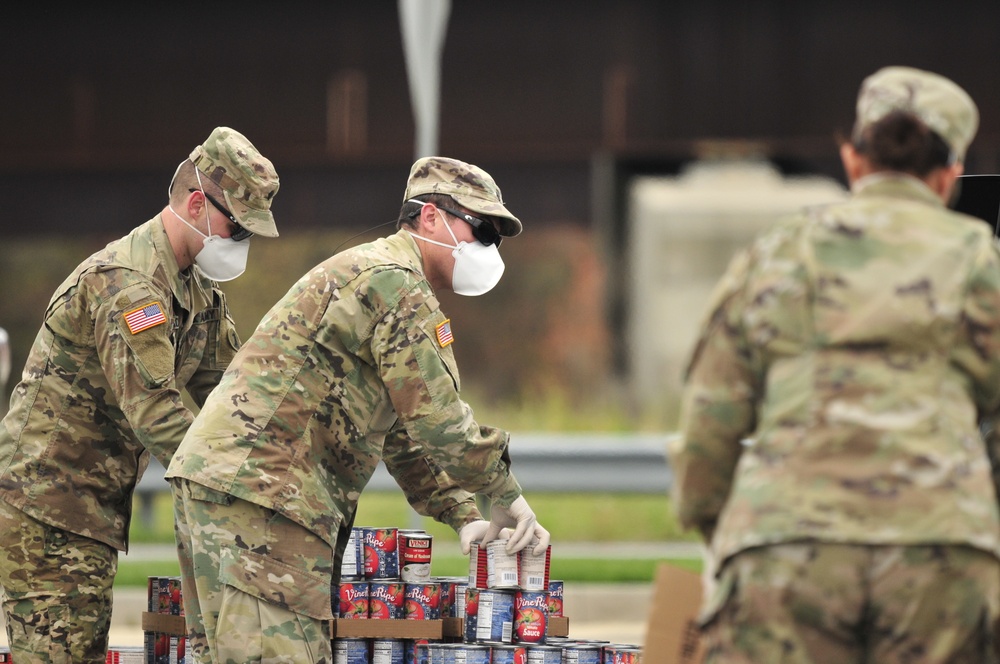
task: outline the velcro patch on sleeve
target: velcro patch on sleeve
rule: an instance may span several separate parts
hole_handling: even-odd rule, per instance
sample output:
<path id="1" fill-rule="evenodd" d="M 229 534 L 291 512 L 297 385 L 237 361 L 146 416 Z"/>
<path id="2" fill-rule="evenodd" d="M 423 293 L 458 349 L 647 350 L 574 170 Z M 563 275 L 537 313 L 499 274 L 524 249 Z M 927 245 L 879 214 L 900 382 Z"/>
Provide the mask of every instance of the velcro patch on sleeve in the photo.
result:
<path id="1" fill-rule="evenodd" d="M 124 319 L 129 330 L 133 335 L 139 332 L 166 322 L 166 317 L 160 302 L 156 301 L 125 313 Z"/>
<path id="2" fill-rule="evenodd" d="M 451 344 L 454 340 L 450 324 L 450 319 L 447 319 L 435 327 L 436 337 L 441 348 L 445 347 Z"/>

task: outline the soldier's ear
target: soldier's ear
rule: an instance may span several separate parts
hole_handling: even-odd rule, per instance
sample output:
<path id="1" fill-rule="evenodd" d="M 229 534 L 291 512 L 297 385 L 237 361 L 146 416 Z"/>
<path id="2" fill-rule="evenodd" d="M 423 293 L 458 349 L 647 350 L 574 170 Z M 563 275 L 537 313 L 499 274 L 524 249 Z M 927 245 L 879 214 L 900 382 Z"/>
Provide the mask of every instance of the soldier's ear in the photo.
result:
<path id="1" fill-rule="evenodd" d="M 430 202 L 422 206 L 418 219 L 418 228 L 422 231 L 433 231 L 437 224 L 440 215 L 436 206 Z"/>

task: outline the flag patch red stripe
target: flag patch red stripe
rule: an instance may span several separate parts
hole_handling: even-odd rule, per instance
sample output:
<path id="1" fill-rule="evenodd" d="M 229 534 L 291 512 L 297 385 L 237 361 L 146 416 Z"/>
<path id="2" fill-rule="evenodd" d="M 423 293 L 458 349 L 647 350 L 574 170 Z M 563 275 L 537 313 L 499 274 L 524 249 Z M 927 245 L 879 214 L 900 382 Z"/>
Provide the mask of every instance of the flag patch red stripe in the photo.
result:
<path id="1" fill-rule="evenodd" d="M 166 317 L 159 302 L 154 302 L 124 314 L 125 321 L 131 333 L 135 334 L 141 331 L 166 322 Z"/>

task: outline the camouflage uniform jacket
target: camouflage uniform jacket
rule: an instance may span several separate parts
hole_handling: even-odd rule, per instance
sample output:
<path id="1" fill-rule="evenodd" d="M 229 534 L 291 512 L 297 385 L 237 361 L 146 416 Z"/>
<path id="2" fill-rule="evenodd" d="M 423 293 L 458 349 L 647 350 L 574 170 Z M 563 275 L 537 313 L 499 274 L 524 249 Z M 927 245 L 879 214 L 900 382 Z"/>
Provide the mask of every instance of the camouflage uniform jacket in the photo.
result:
<path id="1" fill-rule="evenodd" d="M 677 512 L 684 526 L 698 528 L 710 540 L 716 562 L 752 546 L 797 540 L 898 545 L 937 543 L 966 544 L 1000 555 L 1000 517 L 991 461 L 999 451 L 980 440 L 978 418 L 991 416 L 1000 402 L 1000 258 L 988 224 L 946 209 L 923 182 L 903 175 L 872 175 L 858 182 L 849 201 L 810 209 L 763 234 L 750 248 L 736 256 L 717 287 L 687 371 L 679 436 L 669 447 Z"/>
<path id="2" fill-rule="evenodd" d="M 477 424 L 469 406 L 459 398 L 460 384 L 447 321 L 424 274 L 416 241 L 405 231 L 335 255 L 305 274 L 262 320 L 252 337 L 246 342 L 185 437 L 166 475 L 181 477 L 280 512 L 340 550 L 346 545 L 337 532 L 352 522 L 359 497 L 381 458 L 416 510 L 456 529 L 479 516 L 470 492 L 481 492 L 506 506 L 520 495 L 520 487 L 509 471 L 507 432 Z"/>
<path id="3" fill-rule="evenodd" d="M 0 498 L 41 521 L 122 549 L 126 549 L 133 490 L 147 464 L 149 451 L 166 466 L 193 418 L 179 392 L 185 388 L 199 406 L 219 379 L 240 344 L 222 292 L 198 272 L 181 275 L 159 216 L 89 257 L 57 288 L 45 312 L 43 324 L 30 351 L 22 379 L 13 392 L 10 409 L 0 428 Z"/>

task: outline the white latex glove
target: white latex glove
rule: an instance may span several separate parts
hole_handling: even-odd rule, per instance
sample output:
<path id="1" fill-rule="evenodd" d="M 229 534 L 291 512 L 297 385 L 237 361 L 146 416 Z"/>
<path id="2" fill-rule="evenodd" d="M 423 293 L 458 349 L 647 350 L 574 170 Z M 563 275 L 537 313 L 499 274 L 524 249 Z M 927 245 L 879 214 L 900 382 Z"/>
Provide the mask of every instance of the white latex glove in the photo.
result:
<path id="1" fill-rule="evenodd" d="M 463 554 L 469 555 L 472 543 L 481 541 L 485 535 L 490 525 L 487 521 L 480 519 L 469 523 L 462 527 L 458 533 Z"/>
<path id="2" fill-rule="evenodd" d="M 514 553 L 526 547 L 529 543 L 534 545 L 532 552 L 536 555 L 543 553 L 549 544 L 550 538 L 549 532 L 538 524 L 534 513 L 523 496 L 519 496 L 507 509 L 496 505 L 491 506 L 491 519 L 488 530 L 482 540 L 483 544 L 496 539 L 504 528 L 513 528 L 513 532 L 509 538 L 505 548 L 508 553 Z"/>
<path id="3" fill-rule="evenodd" d="M 469 555 L 472 543 L 486 543 L 482 541 L 490 525 L 488 521 L 480 519 L 469 523 L 462 527 L 458 532 L 463 554 Z M 511 530 L 505 527 L 496 539 L 505 540 L 511 536 Z"/>

